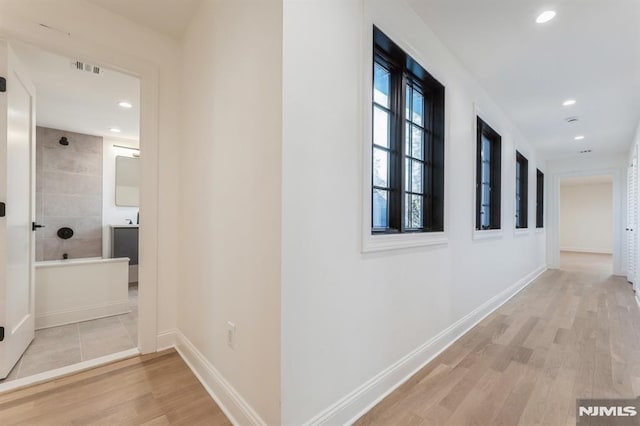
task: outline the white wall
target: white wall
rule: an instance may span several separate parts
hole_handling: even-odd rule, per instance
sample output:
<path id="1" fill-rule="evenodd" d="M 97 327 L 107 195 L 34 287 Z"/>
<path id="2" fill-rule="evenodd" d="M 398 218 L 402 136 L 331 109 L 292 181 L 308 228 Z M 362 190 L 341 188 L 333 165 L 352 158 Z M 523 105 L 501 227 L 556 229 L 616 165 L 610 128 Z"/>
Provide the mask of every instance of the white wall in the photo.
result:
<path id="1" fill-rule="evenodd" d="M 182 141 L 181 224 L 182 238 L 179 252 L 183 267 L 178 302 L 178 328 L 209 366 L 208 371 L 215 369 L 265 423 L 274 425 L 280 422 L 280 301 L 282 62 L 282 2 L 275 0 L 210 0 L 202 3 L 184 38 L 183 96 L 182 107 L 184 130 Z M 236 325 L 235 348 L 227 346 L 227 320 Z"/>
<path id="2" fill-rule="evenodd" d="M 529 196 L 535 197 L 535 168 L 542 168 L 528 142 L 403 0 L 284 0 L 284 71 L 282 294 L 282 424 L 301 424 L 310 420 L 343 423 L 366 408 L 390 388 L 433 355 L 433 348 L 454 335 L 453 331 L 439 340 L 431 340 L 455 324 L 457 328 L 471 325 L 481 312 L 486 313 L 492 302 L 509 293 L 510 288 L 545 265 L 545 233 L 535 231 L 535 203 L 531 197 L 529 216 L 530 232 L 518 236 L 514 231 L 514 168 L 516 146 L 529 160 Z M 367 139 L 370 80 L 373 22 L 446 86 L 445 230 L 449 241 L 445 246 L 417 248 L 369 254 L 361 253 L 361 228 L 370 206 L 361 206 L 363 191 L 368 191 L 369 178 L 363 175 L 363 150 L 371 141 Z M 476 144 L 474 102 L 485 120 L 503 136 L 503 235 L 498 239 L 474 240 L 474 171 Z"/>
<path id="3" fill-rule="evenodd" d="M 545 190 L 546 194 L 547 240 L 547 264 L 553 268 L 559 268 L 560 264 L 559 253 L 561 244 L 560 239 L 560 183 L 563 178 L 600 175 L 611 175 L 613 179 L 612 189 L 613 193 L 613 236 L 612 252 L 613 256 L 613 270 L 615 275 L 624 275 L 626 271 L 626 236 L 624 232 L 624 226 L 626 222 L 626 168 L 627 160 L 624 154 L 615 154 L 607 155 L 594 153 L 577 157 L 547 161 Z"/>
<path id="4" fill-rule="evenodd" d="M 122 17 L 80 0 L 61 0 L 54 2 L 43 0 L 0 0 L 0 35 L 10 40 L 14 38 L 29 42 L 58 54 L 69 55 L 105 66 L 113 66 L 125 72 L 132 66 L 137 70 L 152 70 L 141 82 L 141 92 L 143 96 L 141 141 L 152 140 L 157 131 L 157 146 L 142 146 L 150 165 L 156 162 L 155 167 L 142 168 L 142 187 L 160 187 L 161 191 L 142 191 L 142 203 L 148 206 L 146 211 L 141 211 L 141 223 L 146 215 L 154 220 L 147 221 L 147 228 L 142 231 L 141 261 L 144 268 L 145 260 L 157 259 L 157 271 L 150 267 L 140 273 L 149 277 L 147 286 L 141 283 L 140 313 L 148 311 L 143 299 L 145 293 L 157 301 L 157 335 L 174 329 L 176 322 L 176 287 L 178 279 L 178 259 L 175 248 L 178 244 L 178 189 L 180 180 L 179 169 L 179 117 L 180 63 L 181 53 L 179 44 L 174 40 L 137 25 Z M 150 129 L 144 125 L 157 113 L 157 128 Z M 141 336 L 145 348 L 155 347 L 155 337 L 150 343 L 145 336 Z M 40 23 L 63 30 L 58 32 L 41 28 Z M 157 80 L 157 90 L 153 85 Z M 151 94 L 156 98 L 145 97 Z M 151 287 L 157 281 L 157 287 Z"/>
<path id="5" fill-rule="evenodd" d="M 115 138 L 106 138 L 105 136 L 103 150 L 103 253 L 103 257 L 111 257 L 111 225 L 117 225 L 128 224 L 130 219 L 135 225 L 137 218 L 139 207 L 130 207 L 116 206 L 115 201 L 116 161 L 116 156 L 133 157 L 133 152 L 139 152 L 128 149 L 114 146 L 115 145 L 137 147 L 139 142 Z"/>
<path id="6" fill-rule="evenodd" d="M 612 183 L 563 185 L 561 182 L 560 201 L 560 250 L 594 253 L 612 253 L 613 249 L 613 190 Z"/>

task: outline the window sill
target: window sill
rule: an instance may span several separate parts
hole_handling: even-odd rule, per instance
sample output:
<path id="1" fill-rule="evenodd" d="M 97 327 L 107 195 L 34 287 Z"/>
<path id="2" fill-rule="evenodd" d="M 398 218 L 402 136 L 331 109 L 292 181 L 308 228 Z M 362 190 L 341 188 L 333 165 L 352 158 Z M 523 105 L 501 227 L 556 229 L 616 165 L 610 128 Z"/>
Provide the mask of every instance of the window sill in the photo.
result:
<path id="1" fill-rule="evenodd" d="M 362 249 L 363 253 L 377 252 L 428 246 L 443 246 L 448 244 L 448 239 L 445 232 L 429 232 L 431 233 L 397 234 L 364 235 Z"/>
<path id="2" fill-rule="evenodd" d="M 530 231 L 530 229 L 528 228 L 517 228 L 514 230 L 514 234 L 517 238 L 517 236 L 524 236 L 529 235 Z"/>
<path id="3" fill-rule="evenodd" d="M 545 232 L 545 228 L 536 228 L 536 229 L 535 233 L 538 234 L 544 234 Z"/>
<path id="4" fill-rule="evenodd" d="M 490 230 L 474 230 L 473 235 L 473 240 L 482 240 L 495 239 L 499 239 L 503 238 L 503 229 L 492 229 Z"/>

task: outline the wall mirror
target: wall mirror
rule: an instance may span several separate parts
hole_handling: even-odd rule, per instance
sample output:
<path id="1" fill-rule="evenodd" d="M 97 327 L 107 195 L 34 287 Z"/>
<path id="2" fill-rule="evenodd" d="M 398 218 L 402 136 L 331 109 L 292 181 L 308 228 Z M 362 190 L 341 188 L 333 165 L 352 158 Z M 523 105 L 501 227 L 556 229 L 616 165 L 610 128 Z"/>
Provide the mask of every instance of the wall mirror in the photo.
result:
<path id="1" fill-rule="evenodd" d="M 115 199 L 115 205 L 123 207 L 139 207 L 139 201 L 140 164 L 140 159 L 135 157 L 116 156 L 116 176 Z"/>

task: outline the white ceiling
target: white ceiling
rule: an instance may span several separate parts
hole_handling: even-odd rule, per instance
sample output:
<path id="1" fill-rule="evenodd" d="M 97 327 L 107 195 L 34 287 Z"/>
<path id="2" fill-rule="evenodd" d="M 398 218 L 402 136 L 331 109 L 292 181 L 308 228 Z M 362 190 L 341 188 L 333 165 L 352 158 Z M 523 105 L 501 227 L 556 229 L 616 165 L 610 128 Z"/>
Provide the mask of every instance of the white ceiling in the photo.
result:
<path id="1" fill-rule="evenodd" d="M 517 0 L 407 0 L 422 18 L 511 118 L 544 158 L 560 158 L 577 155 L 580 149 L 593 149 L 593 155 L 608 152 L 627 152 L 640 119 L 640 3 L 636 0 Z M 535 18 L 547 8 L 557 11 L 556 18 L 545 24 L 535 24 Z M 578 101 L 573 107 L 563 107 L 562 102 L 570 97 Z M 568 124 L 564 119 L 570 116 L 580 116 L 578 123 Z M 585 135 L 584 141 L 574 141 L 576 135 Z"/>
<path id="2" fill-rule="evenodd" d="M 94 4 L 126 18 L 136 23 L 176 39 L 180 39 L 193 15 L 199 6 L 202 0 L 85 0 L 88 2 Z"/>
<path id="3" fill-rule="evenodd" d="M 610 175 L 597 175 L 595 176 L 587 176 L 577 177 L 565 178 L 560 181 L 560 185 L 564 186 L 589 185 L 602 184 L 608 183 L 613 184 L 613 177 Z"/>
<path id="4" fill-rule="evenodd" d="M 12 42 L 12 46 L 20 60 L 25 66 L 36 87 L 36 120 L 38 125 L 93 135 L 137 140 L 139 136 L 139 80 L 129 75 L 103 68 L 99 75 L 71 68 L 72 59 L 43 51 L 30 45 Z M 121 101 L 127 101 L 134 105 L 132 109 L 124 109 L 117 105 Z M 123 131 L 118 134 L 109 131 L 114 127 Z"/>

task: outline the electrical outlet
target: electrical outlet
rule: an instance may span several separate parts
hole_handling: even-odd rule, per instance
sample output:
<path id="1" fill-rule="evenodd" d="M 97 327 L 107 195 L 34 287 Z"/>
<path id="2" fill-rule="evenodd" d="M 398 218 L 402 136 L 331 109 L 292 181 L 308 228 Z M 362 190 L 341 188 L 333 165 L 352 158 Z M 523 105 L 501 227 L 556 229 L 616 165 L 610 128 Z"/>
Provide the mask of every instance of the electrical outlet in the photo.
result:
<path id="1" fill-rule="evenodd" d="M 226 327 L 227 333 L 227 345 L 232 349 L 234 349 L 235 341 L 235 325 L 232 321 L 227 321 Z"/>

